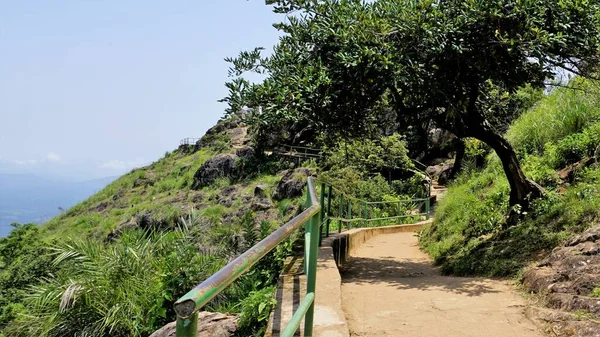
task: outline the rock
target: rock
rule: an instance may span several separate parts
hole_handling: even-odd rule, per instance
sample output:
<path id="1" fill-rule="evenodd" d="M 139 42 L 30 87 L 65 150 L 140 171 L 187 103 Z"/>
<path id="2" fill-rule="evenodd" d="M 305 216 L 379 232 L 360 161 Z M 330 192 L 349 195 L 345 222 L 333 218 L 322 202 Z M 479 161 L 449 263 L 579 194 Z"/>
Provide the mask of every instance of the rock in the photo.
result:
<path id="1" fill-rule="evenodd" d="M 248 127 L 243 126 L 232 129 L 230 132 L 232 146 L 236 147 L 243 146 L 248 140 L 247 133 L 248 135 Z"/>
<path id="2" fill-rule="evenodd" d="M 583 310 L 591 313 L 600 319 L 600 298 L 591 298 L 591 294 L 600 283 L 600 224 L 590 228 L 582 234 L 577 235 L 567 242 L 565 246 L 554 249 L 550 255 L 536 265 L 527 269 L 524 273 L 521 280 L 526 287 L 538 293 L 549 293 L 549 299 L 548 303 L 551 307 L 567 311 L 578 311 Z"/>
<path id="3" fill-rule="evenodd" d="M 133 187 L 139 187 L 152 186 L 154 185 L 154 181 L 150 179 L 146 178 L 143 178 L 139 177 L 141 178 L 136 178 L 133 183 Z"/>
<path id="4" fill-rule="evenodd" d="M 203 194 L 199 192 L 195 192 L 190 198 L 191 202 L 195 203 L 199 203 L 203 201 L 204 200 L 204 196 Z"/>
<path id="5" fill-rule="evenodd" d="M 107 209 L 109 205 L 110 204 L 106 201 L 103 201 L 91 209 L 91 211 L 97 212 L 101 212 Z"/>
<path id="6" fill-rule="evenodd" d="M 315 176 L 315 170 L 307 168 L 297 168 L 297 169 L 285 171 L 285 173 L 282 178 L 279 182 L 274 193 L 273 198 L 274 200 L 279 201 L 285 199 L 296 198 L 302 196 L 304 188 L 306 185 L 308 176 Z"/>
<path id="7" fill-rule="evenodd" d="M 199 312 L 198 317 L 198 328 L 197 332 L 199 337 L 233 337 L 236 331 L 238 323 L 238 316 L 231 316 L 219 313 L 203 312 Z M 153 333 L 150 337 L 175 337 L 176 322 L 172 322 Z"/>
<path id="8" fill-rule="evenodd" d="M 247 160 L 249 160 L 254 157 L 255 153 L 254 147 L 246 146 L 236 150 L 236 155 L 240 158 Z"/>
<path id="9" fill-rule="evenodd" d="M 254 196 L 258 198 L 266 198 L 266 185 L 257 185 L 254 190 Z"/>
<path id="10" fill-rule="evenodd" d="M 584 167 L 588 166 L 594 162 L 593 158 L 587 157 L 584 158 L 578 162 L 570 165 L 563 169 L 558 172 L 558 175 L 560 179 L 565 181 L 572 182 L 574 178 L 574 173 L 581 168 Z"/>
<path id="11" fill-rule="evenodd" d="M 268 210 L 275 206 L 273 204 L 268 198 L 262 197 L 264 198 L 254 198 L 251 205 L 251 209 L 254 211 L 261 211 Z"/>
<path id="12" fill-rule="evenodd" d="M 234 170 L 237 157 L 235 154 L 219 154 L 203 164 L 194 175 L 194 180 L 192 185 L 192 189 L 199 189 L 213 183 L 216 179 L 224 177 L 230 177 Z"/>
<path id="13" fill-rule="evenodd" d="M 538 327 L 549 335 L 559 337 L 600 337 L 600 323 L 595 321 L 589 320 L 581 317 L 577 315 L 556 310 L 547 309 L 536 307 L 528 307 L 525 312 L 526 316 L 535 323 Z"/>
<path id="14" fill-rule="evenodd" d="M 452 163 L 444 162 L 437 165 L 433 165 L 426 168 L 426 172 L 434 179 L 432 180 L 437 180 L 440 185 L 446 185 L 452 169 L 453 167 Z"/>
<path id="15" fill-rule="evenodd" d="M 231 185 L 226 187 L 221 191 L 220 196 L 224 196 L 226 197 L 231 196 L 236 192 L 238 191 L 239 187 L 235 185 Z"/>
<path id="16" fill-rule="evenodd" d="M 118 225 L 114 230 L 110 232 L 104 240 L 104 242 L 109 242 L 114 240 L 118 238 L 122 233 L 122 232 L 128 228 L 137 228 L 140 226 L 134 221 L 127 221 Z"/>

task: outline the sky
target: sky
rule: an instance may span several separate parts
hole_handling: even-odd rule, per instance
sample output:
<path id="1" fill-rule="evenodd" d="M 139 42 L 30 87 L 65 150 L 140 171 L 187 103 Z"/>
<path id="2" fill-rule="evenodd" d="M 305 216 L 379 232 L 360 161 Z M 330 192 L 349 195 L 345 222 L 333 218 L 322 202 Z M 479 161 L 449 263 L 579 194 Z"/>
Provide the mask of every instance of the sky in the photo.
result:
<path id="1" fill-rule="evenodd" d="M 180 138 L 199 137 L 223 115 L 225 105 L 216 101 L 226 95 L 225 83 L 229 66 L 223 59 L 258 46 L 271 50 L 279 35 L 271 24 L 283 20 L 260 0 L 121 1 L 115 0 L 12 1 L 0 0 L 0 173 L 29 173 L 68 180 L 84 180 L 119 175 L 133 168 L 151 163 L 178 146 Z"/>

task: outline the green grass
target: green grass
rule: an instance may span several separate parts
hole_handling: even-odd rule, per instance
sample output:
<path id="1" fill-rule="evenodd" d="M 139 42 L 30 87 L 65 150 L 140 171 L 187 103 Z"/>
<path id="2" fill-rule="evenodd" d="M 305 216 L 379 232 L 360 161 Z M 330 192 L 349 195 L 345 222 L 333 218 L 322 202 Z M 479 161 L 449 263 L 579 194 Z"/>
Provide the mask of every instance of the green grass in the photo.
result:
<path id="1" fill-rule="evenodd" d="M 43 226 L 50 240 L 68 237 L 104 237 L 122 223 L 128 222 L 142 212 L 151 212 L 157 221 L 162 221 L 168 224 L 173 224 L 184 212 L 188 212 L 194 205 L 188 200 L 172 201 L 180 193 L 187 193 L 190 189 L 194 174 L 204 162 L 212 157 L 216 153 L 210 149 L 203 149 L 191 154 L 175 151 L 144 168 L 134 170 L 124 175 L 93 196 L 68 210 L 63 214 L 53 219 Z M 98 210 L 100 205 L 106 205 L 105 210 Z M 227 182 L 221 182 L 222 186 Z"/>
<path id="2" fill-rule="evenodd" d="M 461 275 L 477 275 L 500 276 L 515 275 L 523 266 L 548 252 L 574 234 L 581 232 L 600 219 L 600 168 L 595 164 L 576 171 L 573 181 L 567 183 L 560 180 L 556 171 L 591 154 L 600 141 L 600 102 L 599 95 L 564 89 L 560 89 L 543 99 L 539 104 L 516 120 L 508 132 L 507 136 L 519 154 L 526 175 L 542 185 L 547 191 L 544 197 L 534 202 L 531 209 L 516 226 L 507 227 L 507 217 L 510 211 L 508 204 L 509 187 L 498 158 L 492 154 L 487 158 L 487 165 L 484 169 L 465 172 L 449 187 L 448 193 L 437 207 L 433 224 L 421 233 L 421 245 L 442 268 L 445 273 Z M 598 86 L 585 81 L 576 80 L 572 85 L 598 90 Z"/>

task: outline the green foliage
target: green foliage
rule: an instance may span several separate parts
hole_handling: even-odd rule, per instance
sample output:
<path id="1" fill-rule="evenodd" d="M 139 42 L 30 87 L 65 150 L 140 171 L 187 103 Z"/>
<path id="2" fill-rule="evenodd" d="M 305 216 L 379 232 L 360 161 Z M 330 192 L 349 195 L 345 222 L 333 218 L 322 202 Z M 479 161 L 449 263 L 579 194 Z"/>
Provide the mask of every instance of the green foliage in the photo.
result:
<path id="1" fill-rule="evenodd" d="M 587 127 L 600 121 L 600 87 L 597 82 L 576 78 L 569 85 L 586 91 L 561 88 L 556 89 L 531 110 L 525 114 L 521 115 L 508 131 L 507 137 L 519 153 L 543 154 L 546 144 L 556 142 L 570 135 L 582 132 Z"/>
<path id="2" fill-rule="evenodd" d="M 193 249 L 191 239 L 184 230 L 161 234 L 126 231 L 114 242 L 107 246 L 94 240 L 73 240 L 57 246 L 54 250 L 54 265 L 60 269 L 56 274 L 32 289 L 26 298 L 27 318 L 20 317 L 6 328 L 5 333 L 28 336 L 62 336 L 66 335 L 117 336 L 142 336 L 147 335 L 173 318 L 173 314 L 167 315 L 174 300 L 195 280 L 205 278 L 220 268 L 225 262 L 217 257 L 205 256 Z"/>
<path id="3" fill-rule="evenodd" d="M 326 166 L 334 170 L 349 167 L 355 168 L 358 172 L 370 173 L 383 172 L 395 170 L 405 170 L 412 169 L 414 166 L 409 157 L 405 146 L 405 142 L 400 135 L 396 134 L 391 136 L 385 137 L 378 139 L 360 139 L 343 142 L 332 148 L 325 151 L 326 155 Z"/>
<path id="4" fill-rule="evenodd" d="M 513 275 L 521 268 L 544 252 L 550 251 L 574 233 L 581 232 L 600 218 L 600 168 L 595 164 L 575 170 L 572 183 L 567 184 L 559 178 L 556 170 L 592 154 L 595 150 L 599 127 L 598 122 L 600 102 L 587 92 L 558 89 L 553 92 L 524 114 L 512 125 L 508 134 L 522 158 L 524 171 L 547 189 L 545 196 L 533 202 L 531 208 L 516 225 L 508 227 L 507 217 L 512 208 L 506 203 L 509 187 L 497 157 L 491 156 L 485 169 L 466 172 L 459 177 L 436 209 L 434 224 L 422 233 L 421 244 L 442 267 L 444 272 L 462 275 Z M 575 80 L 576 85 L 589 86 L 589 81 Z"/>
<path id="5" fill-rule="evenodd" d="M 269 286 L 256 291 L 252 291 L 240 304 L 241 306 L 239 320 L 239 329 L 236 335 L 243 336 L 263 336 L 265 332 L 267 322 L 272 309 L 278 304 L 274 297 L 276 286 Z M 257 322 L 261 324 L 257 330 Z"/>
<path id="6" fill-rule="evenodd" d="M 19 314 L 25 312 L 22 303 L 29 287 L 36 285 L 56 270 L 51 263 L 52 258 L 48 255 L 50 249 L 42 242 L 43 238 L 39 226 L 33 224 L 21 225 L 15 224 L 13 229 L 6 238 L 0 238 L 0 331 L 10 322 L 17 318 Z"/>

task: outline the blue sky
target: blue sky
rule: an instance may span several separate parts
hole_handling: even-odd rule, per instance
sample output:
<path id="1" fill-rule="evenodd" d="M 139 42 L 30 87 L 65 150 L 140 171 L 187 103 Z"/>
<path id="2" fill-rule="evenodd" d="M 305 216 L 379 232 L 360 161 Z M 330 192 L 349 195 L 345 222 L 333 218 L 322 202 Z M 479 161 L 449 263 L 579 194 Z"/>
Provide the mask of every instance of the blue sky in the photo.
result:
<path id="1" fill-rule="evenodd" d="M 282 19 L 260 0 L 132 1 L 105 0 L 53 1 L 0 1 L 0 172 L 26 173 L 80 180 L 121 174 L 132 168 L 149 163 L 177 147 L 179 140 L 186 137 L 199 137 L 222 116 L 224 105 L 216 101 L 225 96 L 228 64 L 222 58 L 259 46 L 269 49 L 277 42 L 278 33 L 271 24 Z"/>

